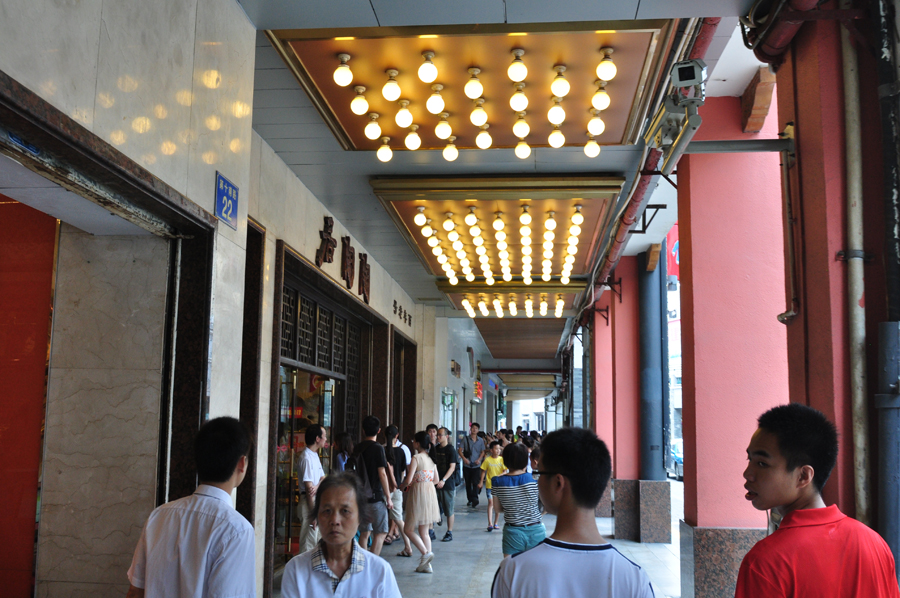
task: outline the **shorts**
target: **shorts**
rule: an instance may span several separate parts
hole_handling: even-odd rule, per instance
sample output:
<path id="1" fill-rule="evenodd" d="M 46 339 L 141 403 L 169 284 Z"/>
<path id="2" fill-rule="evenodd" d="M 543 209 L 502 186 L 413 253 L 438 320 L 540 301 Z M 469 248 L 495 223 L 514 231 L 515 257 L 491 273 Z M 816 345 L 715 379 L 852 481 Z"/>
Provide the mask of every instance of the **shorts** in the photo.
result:
<path id="1" fill-rule="evenodd" d="M 369 503 L 369 509 L 372 522 L 359 524 L 359 532 L 372 532 L 375 534 L 386 534 L 389 528 L 388 517 L 388 512 L 386 504 L 381 501 L 373 503 Z"/>
<path id="2" fill-rule="evenodd" d="M 502 550 L 504 555 L 515 555 L 533 548 L 542 542 L 546 536 L 546 526 L 542 523 L 521 527 L 505 524 L 503 528 Z"/>
<path id="3" fill-rule="evenodd" d="M 492 489 L 486 487 L 485 490 L 487 502 L 492 500 Z"/>
<path id="4" fill-rule="evenodd" d="M 396 488 L 391 494 L 392 508 L 389 513 L 389 519 L 393 521 L 403 521 L 403 492 Z"/>
<path id="5" fill-rule="evenodd" d="M 444 488 L 436 488 L 438 501 L 444 515 L 449 517 L 454 515 L 454 507 L 456 492 L 456 486 L 450 486 L 445 484 Z"/>

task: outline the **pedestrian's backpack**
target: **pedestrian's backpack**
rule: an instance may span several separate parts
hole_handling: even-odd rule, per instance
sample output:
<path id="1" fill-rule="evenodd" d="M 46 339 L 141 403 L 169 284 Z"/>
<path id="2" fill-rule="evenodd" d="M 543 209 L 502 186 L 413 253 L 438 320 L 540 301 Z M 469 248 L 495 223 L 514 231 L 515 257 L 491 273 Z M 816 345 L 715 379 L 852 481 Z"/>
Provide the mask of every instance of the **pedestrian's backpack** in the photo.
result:
<path id="1" fill-rule="evenodd" d="M 354 471 L 361 480 L 363 488 L 363 495 L 367 501 L 371 500 L 375 494 L 368 474 L 363 456 L 364 451 L 368 446 L 368 442 L 363 442 L 354 449 L 345 466 L 345 470 Z"/>
<path id="2" fill-rule="evenodd" d="M 455 488 L 459 486 L 464 483 L 463 482 L 462 470 L 463 462 L 457 451 L 456 456 L 456 467 L 453 474 L 452 479 Z"/>

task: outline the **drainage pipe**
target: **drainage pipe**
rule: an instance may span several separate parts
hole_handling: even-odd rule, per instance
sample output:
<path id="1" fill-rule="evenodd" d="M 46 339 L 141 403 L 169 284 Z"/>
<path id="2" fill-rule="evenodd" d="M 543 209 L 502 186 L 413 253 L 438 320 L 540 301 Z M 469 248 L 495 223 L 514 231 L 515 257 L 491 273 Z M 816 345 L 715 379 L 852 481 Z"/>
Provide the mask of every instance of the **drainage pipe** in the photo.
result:
<path id="1" fill-rule="evenodd" d="M 854 482 L 856 502 L 856 519 L 869 525 L 869 433 L 867 403 L 865 309 L 864 302 L 864 276 L 862 162 L 858 61 L 856 51 L 851 42 L 847 27 L 841 27 L 841 48 L 842 52 L 845 131 L 847 218 L 847 274 L 849 342 L 854 471 Z M 850 0 L 840 0 L 841 9 L 848 9 L 852 7 Z"/>
<path id="2" fill-rule="evenodd" d="M 649 250 L 639 255 L 638 295 L 640 375 L 640 479 L 658 481 L 667 479 L 664 464 L 663 424 L 664 420 L 663 403 L 662 315 L 661 300 L 660 267 L 656 267 L 652 271 L 648 271 Z"/>
<path id="3" fill-rule="evenodd" d="M 785 6 L 793 12 L 804 12 L 812 10 L 819 4 L 820 0 L 789 0 L 779 4 L 773 12 L 768 15 L 771 25 L 766 25 L 752 47 L 755 55 L 762 62 L 778 65 L 782 62 L 781 56 L 786 52 L 791 42 L 805 21 L 799 20 L 791 20 L 781 17 L 782 10 Z"/>

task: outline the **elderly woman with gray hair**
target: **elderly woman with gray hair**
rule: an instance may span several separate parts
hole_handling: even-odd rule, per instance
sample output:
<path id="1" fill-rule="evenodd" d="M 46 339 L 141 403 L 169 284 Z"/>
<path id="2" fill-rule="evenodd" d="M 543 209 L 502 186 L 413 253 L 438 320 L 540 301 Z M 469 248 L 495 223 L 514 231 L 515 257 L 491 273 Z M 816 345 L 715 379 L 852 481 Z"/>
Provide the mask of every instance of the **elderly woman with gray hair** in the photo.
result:
<path id="1" fill-rule="evenodd" d="M 324 477 L 317 491 L 314 507 L 310 515 L 310 522 L 316 521 L 321 532 L 321 539 L 314 549 L 292 559 L 285 567 L 281 588 L 283 598 L 297 598 L 331 596 L 391 598 L 402 598 L 392 569 L 385 560 L 360 547 L 354 538 L 360 523 L 367 521 L 368 505 L 358 476 L 352 472 L 341 472 Z"/>

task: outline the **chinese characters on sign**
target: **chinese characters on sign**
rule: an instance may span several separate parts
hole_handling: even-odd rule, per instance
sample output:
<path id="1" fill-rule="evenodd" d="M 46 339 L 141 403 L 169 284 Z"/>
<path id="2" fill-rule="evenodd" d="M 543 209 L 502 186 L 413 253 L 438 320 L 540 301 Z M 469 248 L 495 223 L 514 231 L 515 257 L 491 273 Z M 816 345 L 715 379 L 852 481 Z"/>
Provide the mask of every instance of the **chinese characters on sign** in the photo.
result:
<path id="1" fill-rule="evenodd" d="M 364 302 L 368 305 L 370 296 L 370 267 L 367 262 L 368 256 L 367 254 L 360 254 L 359 280 L 358 293 L 362 298 Z"/>
<path id="2" fill-rule="evenodd" d="M 348 235 L 341 238 L 342 245 L 341 266 L 341 277 L 346 283 L 348 290 L 352 289 L 355 277 L 355 250 L 350 243 L 351 239 Z"/>
<path id="3" fill-rule="evenodd" d="M 237 231 L 238 197 L 238 188 L 226 178 L 217 171 L 216 176 L 216 191 L 215 214 L 218 219 Z"/>
<path id="4" fill-rule="evenodd" d="M 324 263 L 333 263 L 335 250 L 337 246 L 337 240 L 333 237 L 334 227 L 334 218 L 325 216 L 323 229 L 319 233 L 321 240 L 320 247 L 316 250 L 315 259 L 316 266 L 321 268 Z M 351 244 L 351 236 L 342 236 L 341 241 L 341 249 L 340 276 L 345 281 L 347 290 L 352 290 L 356 277 L 356 250 Z M 368 263 L 368 255 L 361 253 L 359 257 L 359 272 L 357 292 L 365 303 L 369 305 L 370 295 L 370 267 Z"/>
<path id="5" fill-rule="evenodd" d="M 413 325 L 412 324 L 412 314 L 407 311 L 404 307 L 398 305 L 398 301 L 394 300 L 393 305 L 394 310 L 394 314 L 399 316 L 401 320 L 409 326 Z"/>
<path id="6" fill-rule="evenodd" d="M 323 263 L 332 263 L 337 243 L 332 235 L 334 224 L 334 218 L 326 216 L 324 219 L 324 225 L 323 230 L 319 232 L 321 243 L 319 248 L 316 252 L 315 259 L 316 266 L 321 268 Z"/>

